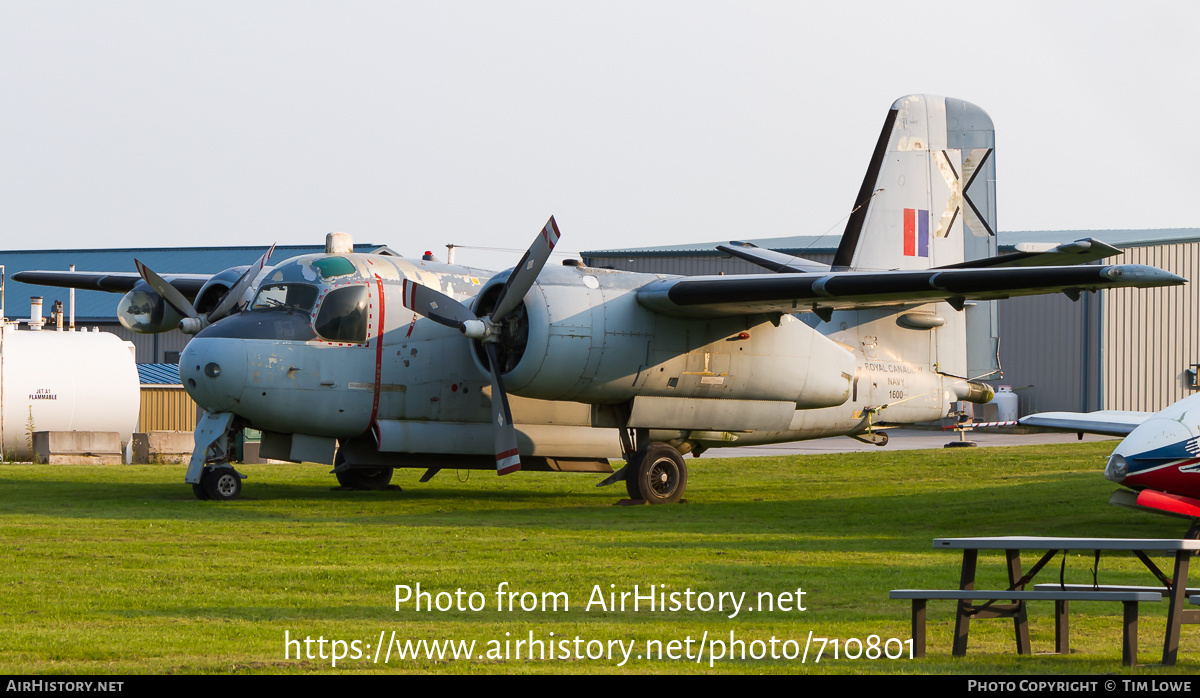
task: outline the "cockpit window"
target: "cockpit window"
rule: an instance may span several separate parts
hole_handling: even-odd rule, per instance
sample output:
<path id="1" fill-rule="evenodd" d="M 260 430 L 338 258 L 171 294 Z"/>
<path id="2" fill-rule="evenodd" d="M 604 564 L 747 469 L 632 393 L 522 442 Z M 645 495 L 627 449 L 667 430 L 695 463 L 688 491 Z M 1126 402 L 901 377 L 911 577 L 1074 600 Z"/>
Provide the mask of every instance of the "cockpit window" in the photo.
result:
<path id="1" fill-rule="evenodd" d="M 364 284 L 339 288 L 329 292 L 324 298 L 314 323 L 314 329 L 320 337 L 330 341 L 347 342 L 365 342 L 367 334 L 367 314 L 368 290 Z"/>
<path id="2" fill-rule="evenodd" d="M 262 286 L 251 305 L 249 310 L 257 310 L 283 308 L 296 310 L 307 313 L 313 309 L 319 292 L 317 287 L 307 284 L 292 283 L 290 284 L 271 284 Z"/>
<path id="3" fill-rule="evenodd" d="M 322 277 L 326 279 L 353 274 L 357 271 L 354 266 L 346 257 L 326 257 L 312 261 L 312 266 L 318 269 Z"/>

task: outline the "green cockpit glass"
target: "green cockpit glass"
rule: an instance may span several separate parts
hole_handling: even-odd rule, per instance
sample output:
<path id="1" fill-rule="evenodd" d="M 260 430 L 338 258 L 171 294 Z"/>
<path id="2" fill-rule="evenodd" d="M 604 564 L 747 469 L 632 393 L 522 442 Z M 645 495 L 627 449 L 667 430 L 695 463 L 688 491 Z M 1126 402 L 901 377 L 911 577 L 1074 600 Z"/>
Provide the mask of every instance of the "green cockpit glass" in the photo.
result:
<path id="1" fill-rule="evenodd" d="M 312 261 L 312 266 L 318 269 L 322 278 L 327 279 L 348 275 L 356 273 L 354 265 L 345 257 L 326 257 Z"/>
<path id="2" fill-rule="evenodd" d="M 250 306 L 249 310 L 284 309 L 296 310 L 306 313 L 311 312 L 319 294 L 319 289 L 313 285 L 297 283 L 277 283 L 263 285 L 258 292 Z"/>
<path id="3" fill-rule="evenodd" d="M 344 342 L 366 342 L 368 325 L 367 318 L 368 290 L 365 285 L 355 285 L 334 289 L 325 295 L 313 325 L 315 331 L 320 337 L 329 341 Z"/>

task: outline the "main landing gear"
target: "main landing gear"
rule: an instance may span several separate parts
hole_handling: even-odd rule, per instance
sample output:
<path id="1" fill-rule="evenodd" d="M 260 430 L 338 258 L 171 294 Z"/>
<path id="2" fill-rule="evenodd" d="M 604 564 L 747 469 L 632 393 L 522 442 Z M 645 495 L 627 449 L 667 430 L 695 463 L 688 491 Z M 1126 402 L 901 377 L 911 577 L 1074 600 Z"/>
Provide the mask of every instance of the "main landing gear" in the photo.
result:
<path id="1" fill-rule="evenodd" d="M 622 450 L 625 455 L 626 465 L 597 485 L 605 486 L 624 480 L 630 500 L 652 504 L 667 504 L 680 502 L 687 485 L 687 468 L 679 448 L 667 442 L 651 442 L 645 429 L 620 429 Z M 680 448 L 692 449 L 693 444 L 680 440 Z"/>
<path id="2" fill-rule="evenodd" d="M 395 469 L 389 466 L 373 465 L 356 465 L 347 463 L 345 446 L 339 446 L 335 455 L 333 473 L 342 487 L 358 490 L 379 490 L 386 489 L 390 483 Z"/>
<path id="3" fill-rule="evenodd" d="M 679 502 L 686 488 L 687 470 L 683 457 L 676 449 L 666 443 L 655 442 L 636 452 L 625 468 L 625 483 L 630 499 L 644 501 L 650 504 L 666 504 Z"/>

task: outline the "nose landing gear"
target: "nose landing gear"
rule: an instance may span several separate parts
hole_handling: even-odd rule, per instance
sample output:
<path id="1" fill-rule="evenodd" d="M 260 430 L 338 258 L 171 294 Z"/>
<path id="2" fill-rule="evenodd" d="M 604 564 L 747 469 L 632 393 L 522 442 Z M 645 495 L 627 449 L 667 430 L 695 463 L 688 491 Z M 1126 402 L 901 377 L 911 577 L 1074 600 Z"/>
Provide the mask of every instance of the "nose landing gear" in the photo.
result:
<path id="1" fill-rule="evenodd" d="M 246 477 L 227 464 L 206 467 L 201 474 L 201 482 L 192 485 L 193 492 L 198 499 L 205 500 L 227 501 L 237 499 L 240 495 L 242 487 L 241 480 Z"/>
<path id="2" fill-rule="evenodd" d="M 197 426 L 195 434 L 195 446 L 184 481 L 191 484 L 195 496 L 202 500 L 230 501 L 239 497 L 242 489 L 241 480 L 246 477 L 234 469 L 229 463 L 232 454 L 230 449 L 234 415 L 228 412 L 222 413 L 205 413 Z"/>

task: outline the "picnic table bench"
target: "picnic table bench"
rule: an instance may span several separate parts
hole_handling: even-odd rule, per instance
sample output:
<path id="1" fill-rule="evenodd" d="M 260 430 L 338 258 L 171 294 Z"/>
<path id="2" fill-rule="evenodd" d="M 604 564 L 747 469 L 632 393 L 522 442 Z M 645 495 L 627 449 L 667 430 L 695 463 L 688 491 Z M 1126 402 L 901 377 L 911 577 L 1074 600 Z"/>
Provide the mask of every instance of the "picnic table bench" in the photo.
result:
<path id="1" fill-rule="evenodd" d="M 1176 659 L 1180 626 L 1187 623 L 1200 623 L 1200 611 L 1182 609 L 1188 595 L 1195 594 L 1194 603 L 1200 603 L 1200 589 L 1186 589 L 1188 566 L 1191 555 L 1200 550 L 1200 539 L 1134 539 L 1001 536 L 995 537 L 934 539 L 933 546 L 940 549 L 958 549 L 963 551 L 959 590 L 900 589 L 890 592 L 890 598 L 912 600 L 914 656 L 925 656 L 925 604 L 930 599 L 957 600 L 953 655 L 965 656 L 971 619 L 1013 617 L 1018 653 L 1030 654 L 1026 601 L 1055 601 L 1056 652 L 1069 652 L 1069 602 L 1074 601 L 1120 601 L 1124 607 L 1122 655 L 1125 665 L 1136 664 L 1138 603 L 1168 599 L 1169 605 L 1162 664 L 1173 665 Z M 1135 555 L 1159 581 L 1161 586 L 1099 585 L 1096 577 L 1102 551 L 1126 552 Z M 1056 554 L 1064 552 L 1062 565 L 1065 569 L 1066 551 L 1092 550 L 1095 554 L 1092 585 L 1064 584 L 1061 571 L 1058 584 L 1036 584 L 1031 592 L 1025 588 Z M 1008 588 L 1000 590 L 974 589 L 977 559 L 979 550 L 1004 550 L 1007 564 Z M 1026 574 L 1022 572 L 1020 553 L 1022 549 L 1047 551 Z M 1175 562 L 1173 575 L 1168 578 L 1149 557 L 1153 554 L 1172 556 Z"/>
<path id="2" fill-rule="evenodd" d="M 1123 665 L 1131 666 L 1136 664 L 1137 648 L 1138 602 L 1159 602 L 1164 596 L 1156 591 L 1098 591 L 1054 590 L 1050 591 L 998 590 L 915 590 L 891 590 L 889 596 L 893 599 L 909 599 L 912 603 L 912 632 L 914 657 L 925 657 L 925 625 L 926 601 L 932 599 L 946 599 L 960 601 L 958 614 L 965 614 L 971 619 L 1011 617 L 1015 619 L 1016 642 L 1019 655 L 1031 653 L 1025 601 L 1055 601 L 1055 652 L 1069 653 L 1069 601 L 1121 601 L 1124 607 L 1122 654 Z M 963 624 L 961 635 L 955 634 L 954 656 L 965 656 L 968 626 Z M 1012 604 L 998 605 L 999 601 L 1010 601 Z M 981 605 L 973 605 L 973 601 L 986 601 Z"/>

